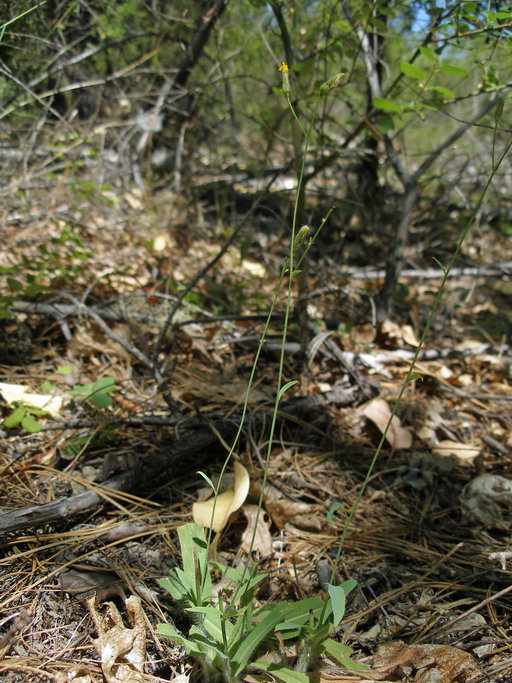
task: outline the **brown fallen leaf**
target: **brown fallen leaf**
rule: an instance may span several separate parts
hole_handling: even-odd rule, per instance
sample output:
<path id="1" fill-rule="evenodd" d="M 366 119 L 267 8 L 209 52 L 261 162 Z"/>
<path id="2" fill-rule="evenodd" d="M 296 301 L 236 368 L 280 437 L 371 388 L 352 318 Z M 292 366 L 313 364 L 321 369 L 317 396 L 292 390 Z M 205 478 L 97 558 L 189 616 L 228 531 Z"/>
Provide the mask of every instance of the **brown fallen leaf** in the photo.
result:
<path id="1" fill-rule="evenodd" d="M 373 662 L 378 671 L 386 672 L 396 677 L 390 679 L 400 681 L 404 679 L 413 683 L 432 683 L 436 682 L 453 683 L 466 680 L 478 670 L 478 666 L 470 654 L 452 646 L 429 644 L 409 646 L 400 640 L 380 645 L 377 650 Z"/>
<path id="2" fill-rule="evenodd" d="M 144 676 L 144 666 L 146 655 L 146 640 L 145 621 L 140 598 L 133 595 L 127 599 L 125 605 L 132 628 L 125 627 L 121 616 L 116 606 L 112 603 L 106 603 L 106 614 L 101 614 L 99 604 L 96 596 L 92 596 L 87 599 L 87 604 L 97 632 L 98 636 L 93 642 L 101 661 L 101 667 L 107 683 L 133 682 L 138 683 L 148 679 Z"/>
<path id="3" fill-rule="evenodd" d="M 442 440 L 432 448 L 432 452 L 436 455 L 446 457 L 452 457 L 462 464 L 471 464 L 480 453 L 480 448 L 473 446 L 450 440 Z"/>
<path id="4" fill-rule="evenodd" d="M 411 326 L 409 325 L 404 325 L 400 326 L 396 323 L 386 318 L 381 325 L 381 333 L 391 339 L 395 339 L 399 342 L 404 342 L 412 346 L 417 347 L 419 343 Z"/>
<path id="5" fill-rule="evenodd" d="M 319 517 L 319 510 L 318 506 L 292 500 L 284 495 L 281 491 L 269 484 L 266 484 L 263 500 L 265 509 L 267 511 L 276 527 L 280 530 L 289 522 L 301 530 L 316 531 L 321 531 L 321 523 Z M 261 488 L 258 482 L 254 482 L 251 486 L 251 495 L 259 497 L 261 492 Z"/>
<path id="6" fill-rule="evenodd" d="M 472 517 L 486 526 L 506 529 L 510 528 L 509 518 L 512 501 L 512 482 L 504 476 L 487 473 L 476 477 L 464 488 L 461 499 L 466 510 Z"/>
<path id="7" fill-rule="evenodd" d="M 244 553 L 248 554 L 251 547 L 251 541 L 254 533 L 255 525 L 256 525 L 256 532 L 254 536 L 254 542 L 252 546 L 252 551 L 258 553 L 261 559 L 273 555 L 272 540 L 268 523 L 265 518 L 266 516 L 265 512 L 261 510 L 256 524 L 256 519 L 258 510 L 258 506 L 254 505 L 243 505 L 242 510 L 249 523 L 242 536 L 241 544 L 241 548 Z"/>
<path id="8" fill-rule="evenodd" d="M 69 569 L 62 572 L 59 577 L 59 582 L 62 590 L 67 593 L 77 598 L 80 602 L 84 602 L 87 598 L 95 594 L 100 603 L 108 598 L 119 597 L 125 601 L 125 595 L 123 589 L 123 582 L 114 574 L 110 572 L 92 571 L 81 571 Z"/>
<path id="9" fill-rule="evenodd" d="M 362 413 L 377 426 L 381 433 L 383 433 L 391 415 L 391 410 L 386 402 L 382 399 L 374 399 L 367 404 Z M 410 431 L 402 426 L 399 418 L 395 415 L 392 420 L 391 424 L 386 436 L 386 439 L 393 449 L 408 449 L 412 444 L 412 435 Z"/>

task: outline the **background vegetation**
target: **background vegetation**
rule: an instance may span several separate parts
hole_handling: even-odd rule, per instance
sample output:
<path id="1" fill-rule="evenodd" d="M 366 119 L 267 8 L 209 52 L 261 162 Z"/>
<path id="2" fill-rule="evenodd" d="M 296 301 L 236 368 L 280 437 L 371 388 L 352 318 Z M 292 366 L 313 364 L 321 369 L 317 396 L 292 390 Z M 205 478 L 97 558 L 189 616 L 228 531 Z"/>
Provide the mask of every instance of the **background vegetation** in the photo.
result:
<path id="1" fill-rule="evenodd" d="M 111 680 L 124 644 L 113 657 L 106 622 L 123 623 L 116 607 L 104 618 L 93 599 L 87 605 L 98 639 L 75 648 L 87 612 L 76 605 L 91 593 L 125 601 L 137 670 L 164 681 L 193 665 L 155 635 L 156 623 L 193 658 L 205 661 L 209 677 L 236 680 L 279 622 L 280 641 L 309 642 L 298 659 L 302 671 L 323 675 L 316 656 L 324 654 L 353 669 L 348 646 L 326 636 L 346 624 L 345 636 L 360 657 L 397 681 L 434 658 L 439 680 L 449 680 L 440 660 L 459 661 L 453 680 L 475 671 L 478 657 L 490 678 L 509 667 L 509 509 L 503 510 L 512 439 L 508 408 L 510 396 L 512 177 L 508 150 L 511 140 L 512 10 L 499 2 L 312 1 L 216 0 L 203 1 L 7 0 L 0 6 L 0 194 L 3 208 L 0 235 L 0 411 L 0 502 L 2 631 L 0 669 L 75 674 L 76 661 Z M 217 455 L 236 443 L 233 505 L 222 507 L 221 570 L 237 587 L 212 585 L 202 529 L 182 525 L 198 508 L 197 467 L 214 487 L 219 469 Z M 400 412 L 391 423 L 391 412 L 446 267 L 467 225 L 474 228 L 462 247 Z M 290 283 L 290 335 L 281 347 L 280 332 L 288 312 L 285 293 L 278 294 L 267 328 L 265 321 L 289 252 L 293 224 L 297 236 L 324 227 Z M 306 680 L 289 669 L 294 656 L 283 644 L 280 667 L 260 656 L 258 667 L 286 680 Z M 235 568 L 240 554 L 260 562 L 269 577 Z M 182 614 L 172 624 L 175 603 L 196 615 L 193 629 Z M 249 500 L 259 500 L 268 516 L 256 521 Z M 111 573 L 100 578 L 86 574 L 96 562 Z M 347 580 L 327 587 L 333 566 Z M 378 643 L 398 650 L 379 660 Z M 308 241 L 292 250 L 300 260 Z M 341 534 L 347 555 L 336 554 Z M 146 651 L 146 623 L 154 628 Z M 324 616 L 322 590 L 331 596 Z M 200 564 L 204 584 L 195 581 Z"/>
<path id="2" fill-rule="evenodd" d="M 379 292 L 379 314 L 389 315 L 407 244 L 414 240 L 426 254 L 454 211 L 470 212 L 492 163 L 490 153 L 498 102 L 500 115 L 496 154 L 503 150 L 510 126 L 509 99 L 511 64 L 511 12 L 501 3 L 458 2 L 438 3 L 380 1 L 283 3 L 258 1 L 181 3 L 124 1 L 115 3 L 48 0 L 38 5 L 12 1 L 3 4 L 1 115 L 4 160 L 9 166 L 9 184 L 3 191 L 23 193 L 28 172 L 47 182 L 66 172 L 79 184 L 79 172 L 101 156 L 101 181 L 81 188 L 87 194 L 107 189 L 114 197 L 128 178 L 151 196 L 163 187 L 183 196 L 188 203 L 205 199 L 221 213 L 246 208 L 271 177 L 273 199 L 264 199 L 258 214 L 277 234 L 288 216 L 300 151 L 297 129 L 289 117 L 277 70 L 282 60 L 290 65 L 293 104 L 304 123 L 310 120 L 320 85 L 335 74 L 345 72 L 342 84 L 325 98 L 315 122 L 306 168 L 304 195 L 308 201 L 299 208 L 299 223 L 317 221 L 333 203 L 335 207 L 324 241 L 340 263 L 344 261 L 343 243 L 356 242 L 350 258 L 363 263 L 374 245 L 387 244 L 386 279 Z M 510 165 L 505 163 L 484 208 L 486 224 L 505 231 L 510 217 Z"/>

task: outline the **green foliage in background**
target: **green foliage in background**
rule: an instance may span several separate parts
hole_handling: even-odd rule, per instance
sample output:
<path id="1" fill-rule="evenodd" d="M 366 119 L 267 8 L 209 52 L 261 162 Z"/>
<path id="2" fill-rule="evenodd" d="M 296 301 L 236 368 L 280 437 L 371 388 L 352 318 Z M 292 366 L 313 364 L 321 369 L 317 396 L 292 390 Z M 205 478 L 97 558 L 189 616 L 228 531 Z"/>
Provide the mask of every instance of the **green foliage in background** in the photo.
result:
<path id="1" fill-rule="evenodd" d="M 76 387 L 69 392 L 71 396 L 78 397 L 88 401 L 97 408 L 103 409 L 111 407 L 113 402 L 111 394 L 118 390 L 115 385 L 115 381 L 112 377 L 106 376 L 91 383 Z"/>
<path id="2" fill-rule="evenodd" d="M 313 132 L 310 160 L 319 166 L 343 162 L 350 140 L 363 142 L 371 137 L 382 155 L 386 154 L 379 134 L 388 133 L 398 146 L 406 145 L 411 159 L 428 153 L 463 118 L 471 115 L 475 99 L 510 86 L 512 18 L 511 10 L 500 3 L 449 1 L 442 6 L 413 2 L 380 0 L 370 5 L 358 0 L 334 6 L 325 0 L 314 3 L 271 3 L 242 0 L 229 4 L 188 78 L 189 96 L 182 92 L 167 113 L 168 123 L 188 107 L 200 113 L 188 133 L 189 151 L 208 166 L 235 157 L 258 174 L 265 167 L 272 152 L 281 154 L 290 137 L 284 103 L 269 96 L 279 88 L 274 69 L 284 57 L 280 31 L 272 7 L 278 7 L 286 23 L 294 59 L 291 65 L 294 105 L 307 116 L 311 116 L 315 91 L 333 72 L 346 72 L 345 87 L 324 103 Z M 172 77 L 207 16 L 208 6 L 174 2 L 171 10 L 163 0 L 148 5 L 131 0 L 113 4 L 100 0 L 87 4 L 75 1 L 58 5 L 47 2 L 4 28 L 2 60 L 14 78 L 5 77 L 0 88 L 0 101 L 4 112 L 11 111 L 21 125 L 26 114 L 41 112 L 41 102 L 69 112 L 74 102 L 92 101 L 97 112 L 106 104 L 116 113 L 120 94 L 136 108 L 148 109 L 156 100 L 162 85 Z M 4 3 L 0 13 L 0 24 L 27 9 L 27 2 Z M 171 147 L 175 144 L 177 131 L 167 124 L 161 134 Z M 99 78 L 109 82 L 73 89 L 73 83 L 92 83 Z M 30 84 L 30 92 L 43 98 L 40 102 L 19 84 Z M 486 129 L 474 129 L 475 136 L 486 136 Z"/>

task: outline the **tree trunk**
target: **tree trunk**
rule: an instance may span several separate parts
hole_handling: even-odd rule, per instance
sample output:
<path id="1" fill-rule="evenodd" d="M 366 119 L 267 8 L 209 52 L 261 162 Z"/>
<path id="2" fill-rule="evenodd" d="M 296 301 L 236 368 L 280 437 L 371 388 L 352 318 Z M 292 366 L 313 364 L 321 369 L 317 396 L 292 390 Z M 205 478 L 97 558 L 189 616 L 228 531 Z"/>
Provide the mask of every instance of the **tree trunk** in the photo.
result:
<path id="1" fill-rule="evenodd" d="M 388 252 L 386 267 L 386 274 L 384 283 L 379 293 L 377 311 L 379 319 L 384 319 L 389 317 L 391 313 L 397 283 L 403 267 L 405 248 L 407 244 L 409 232 L 412 221 L 418 195 L 418 189 L 416 183 L 411 181 L 406 188 L 403 197 L 400 219 L 396 229 L 392 245 Z"/>
<path id="2" fill-rule="evenodd" d="M 298 280 L 298 296 L 295 308 L 299 329 L 299 336 L 302 354 L 305 354 L 311 336 L 309 322 L 309 318 L 307 306 L 308 279 L 308 258 L 302 262 Z M 278 24 L 283 45 L 286 61 L 290 70 L 293 64 L 293 54 L 290 36 L 282 11 L 282 3 L 270 2 L 271 6 Z M 295 161 L 294 166 L 298 184 L 300 181 L 303 153 L 303 134 L 297 122 L 293 117 L 292 122 L 292 138 Z M 306 182 L 303 178 L 296 197 L 295 226 L 295 236 L 306 221 L 305 210 Z M 296 117 L 299 117 L 299 111 L 297 97 L 295 96 L 292 102 Z"/>
<path id="3" fill-rule="evenodd" d="M 382 188 L 379 182 L 379 140 L 374 129 L 368 131 L 362 144 L 362 151 L 358 159 L 356 167 L 356 176 L 355 199 L 358 205 L 363 224 L 369 225 L 373 233 L 380 228 L 382 213 Z M 366 74 L 367 99 L 366 104 L 366 120 L 368 120 L 373 109 L 373 98 L 382 96 L 383 61 L 385 50 L 385 37 L 374 29 L 366 30 L 362 25 L 358 25 L 356 29 L 364 59 Z M 386 24 L 387 19 L 386 15 L 376 11 L 376 18 L 382 24 Z"/>

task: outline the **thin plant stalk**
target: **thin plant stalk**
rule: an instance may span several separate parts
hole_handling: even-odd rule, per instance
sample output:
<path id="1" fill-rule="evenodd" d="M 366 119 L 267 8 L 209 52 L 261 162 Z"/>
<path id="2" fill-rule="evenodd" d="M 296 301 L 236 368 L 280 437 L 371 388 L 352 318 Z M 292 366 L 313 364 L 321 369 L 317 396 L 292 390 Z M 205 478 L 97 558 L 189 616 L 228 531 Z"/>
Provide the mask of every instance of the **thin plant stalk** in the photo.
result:
<path id="1" fill-rule="evenodd" d="M 415 374 L 414 369 L 426 337 L 429 331 L 444 291 L 445 286 L 456 259 L 471 228 L 487 192 L 501 164 L 512 146 L 512 138 L 508 143 L 495 165 L 494 161 L 496 134 L 493 139 L 492 159 L 493 163 L 491 172 L 472 212 L 462 232 L 454 252 L 445 270 L 437 260 L 444 273 L 443 278 L 435 297 L 434 302 L 417 347 L 386 425 L 354 504 L 346 516 L 331 574 L 330 583 L 334 584 L 336 568 L 340 559 L 347 531 L 359 505 L 385 441 L 393 419 L 395 416 L 406 389 L 411 382 L 421 379 L 421 375 Z M 320 626 L 324 623 L 327 602 L 325 604 L 320 619 Z M 495 134 L 497 126 L 497 119 L 496 121 Z"/>
<path id="2" fill-rule="evenodd" d="M 291 111 L 301 129 L 305 134 L 304 151 L 302 157 L 301 166 L 296 193 L 292 223 L 292 232 L 289 259 L 283 266 L 273 304 L 276 302 L 277 294 L 281 288 L 285 275 L 288 274 L 288 284 L 286 305 L 281 342 L 281 346 L 278 371 L 277 391 L 273 410 L 262 482 L 257 512 L 248 555 L 250 555 L 255 540 L 259 515 L 263 504 L 263 500 L 269 469 L 274 434 L 276 426 L 279 403 L 284 393 L 283 381 L 285 346 L 288 330 L 292 293 L 293 279 L 296 272 L 294 261 L 297 247 L 295 241 L 297 229 L 296 223 L 299 197 L 303 180 L 306 158 L 312 131 L 320 99 L 316 100 L 314 112 L 306 132 L 296 115 L 288 93 L 285 93 Z M 312 243 L 312 239 L 307 245 L 303 253 L 297 260 L 297 267 L 299 267 Z M 322 221 L 314 236 L 315 238 L 326 222 L 329 213 Z"/>

